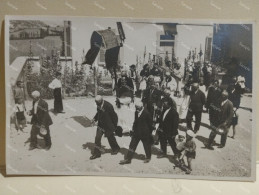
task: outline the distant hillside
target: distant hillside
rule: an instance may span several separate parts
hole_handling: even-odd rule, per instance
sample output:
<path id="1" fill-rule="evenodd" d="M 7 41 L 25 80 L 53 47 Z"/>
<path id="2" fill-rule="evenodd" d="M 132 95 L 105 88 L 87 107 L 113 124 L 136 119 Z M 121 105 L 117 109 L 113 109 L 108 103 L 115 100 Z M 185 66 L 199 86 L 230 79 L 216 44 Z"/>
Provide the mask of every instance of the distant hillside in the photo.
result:
<path id="1" fill-rule="evenodd" d="M 12 32 L 23 29 L 30 28 L 46 28 L 48 25 L 41 21 L 25 20 L 11 20 L 10 23 L 10 32 Z"/>

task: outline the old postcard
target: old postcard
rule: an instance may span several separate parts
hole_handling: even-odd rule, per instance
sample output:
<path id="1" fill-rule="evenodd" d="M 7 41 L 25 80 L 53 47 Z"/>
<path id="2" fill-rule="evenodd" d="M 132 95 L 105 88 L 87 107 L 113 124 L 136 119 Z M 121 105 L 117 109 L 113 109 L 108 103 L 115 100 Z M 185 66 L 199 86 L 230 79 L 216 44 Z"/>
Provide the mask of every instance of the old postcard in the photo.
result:
<path id="1" fill-rule="evenodd" d="M 7 16 L 5 21 L 6 121 L 6 167 L 8 175 L 92 175 L 199 179 L 255 181 L 255 149 L 256 145 L 255 110 L 255 92 L 253 80 L 253 70 L 255 66 L 254 23 L 250 21 L 231 21 L 159 19 L 105 18 L 37 16 Z"/>

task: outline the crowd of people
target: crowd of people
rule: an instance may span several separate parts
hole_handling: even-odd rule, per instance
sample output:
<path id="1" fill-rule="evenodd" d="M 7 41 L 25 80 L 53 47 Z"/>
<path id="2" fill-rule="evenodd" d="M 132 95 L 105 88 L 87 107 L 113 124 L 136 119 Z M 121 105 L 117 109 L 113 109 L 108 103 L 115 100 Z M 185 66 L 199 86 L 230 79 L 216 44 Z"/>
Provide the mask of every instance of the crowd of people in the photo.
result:
<path id="1" fill-rule="evenodd" d="M 196 145 L 194 139 L 201 126 L 202 115 L 207 112 L 209 113 L 209 129 L 211 132 L 205 145 L 207 149 L 214 150 L 213 146 L 216 135 L 220 135 L 221 137 L 219 148 L 225 147 L 230 127 L 237 125 L 236 111 L 239 107 L 240 103 L 241 94 L 245 92 L 244 77 L 234 77 L 233 82 L 224 88 L 220 86 L 220 81 L 214 78 L 217 78 L 211 74 L 211 65 L 206 65 L 201 69 L 205 74 L 198 73 L 195 66 L 192 71 L 185 72 L 185 81 L 180 69 L 180 65 L 176 64 L 172 69 L 172 67 L 165 69 L 155 63 L 151 69 L 149 64 L 144 65 L 139 75 L 132 65 L 129 74 L 123 69 L 116 88 L 117 96 L 116 104 L 118 116 L 114 124 L 114 132 L 121 124 L 117 122 L 123 117 L 126 124 L 130 117 L 128 111 L 131 103 L 135 103 L 135 113 L 133 121 L 122 127 L 123 132 L 130 129 L 131 140 L 128 153 L 119 164 L 130 164 L 139 141 L 142 141 L 146 155 L 145 163 L 149 162 L 151 158 L 151 146 L 160 144 L 160 154 L 156 157 L 161 158 L 167 157 L 167 143 L 171 147 L 175 157 L 180 166 L 185 166 L 183 159 L 185 155 L 187 159 L 186 173 L 190 173 L 192 169 L 191 160 L 196 158 Z M 186 121 L 186 131 L 184 135 L 179 131 L 179 124 Z M 102 155 L 93 153 L 91 159 L 99 158 Z M 98 108 L 98 113 L 105 113 L 106 111 Z M 232 139 L 236 133 L 234 127 Z M 113 154 L 118 153 L 117 146 Z M 107 113 L 107 118 L 112 116 L 112 114 Z M 105 127 L 107 123 L 102 131 L 106 132 Z M 194 128 L 191 122 L 195 123 Z M 96 143 L 97 146 L 101 144 Z"/>
<path id="2" fill-rule="evenodd" d="M 167 145 L 169 144 L 174 154 L 174 156 L 179 166 L 185 167 L 186 173 L 191 173 L 192 169 L 191 162 L 196 156 L 196 145 L 194 139 L 200 128 L 203 114 L 208 112 L 210 121 L 209 128 L 211 132 L 205 145 L 207 149 L 214 150 L 213 146 L 216 135 L 220 135 L 221 137 L 219 148 L 225 147 L 230 127 L 233 126 L 233 139 L 235 135 L 235 127 L 239 121 L 236 112 L 240 105 L 241 94 L 245 92 L 245 81 L 243 77 L 233 77 L 233 81 L 227 87 L 222 88 L 219 81 L 211 74 L 210 65 L 204 65 L 204 67 L 185 67 L 184 75 L 181 72 L 179 63 L 169 67 L 163 68 L 154 62 L 153 67 L 146 63 L 138 74 L 135 65 L 130 66 L 130 71 L 122 70 L 116 86 L 116 109 L 99 94 L 94 98 L 97 106 L 97 112 L 92 121 L 92 123 L 97 125 L 95 141 L 95 147 L 90 158 L 92 160 L 101 157 L 101 139 L 103 135 L 107 138 L 112 150 L 112 155 L 116 155 L 120 151 L 120 147 L 116 140 L 115 135 L 120 136 L 127 132 L 131 137 L 129 148 L 124 160 L 120 161 L 120 164 L 130 164 L 140 140 L 143 144 L 146 156 L 144 163 L 148 163 L 151 159 L 151 149 L 152 145 L 160 145 L 160 154 L 156 157 L 161 158 L 167 157 Z M 31 122 L 30 150 L 37 148 L 37 134 L 44 138 L 47 151 L 51 146 L 51 139 L 49 126 L 52 125 L 52 120 L 48 112 L 48 104 L 40 96 L 40 91 L 34 91 L 31 95 L 33 99 L 32 109 L 27 113 L 32 116 Z M 23 129 L 26 124 L 24 114 L 26 110 L 24 102 L 24 94 L 21 80 L 14 90 L 14 95 L 16 106 L 17 129 Z M 62 113 L 63 109 L 60 77 L 60 73 L 57 73 L 55 78 L 49 86 L 54 91 L 54 111 L 58 113 Z M 186 132 L 179 131 L 179 124 L 186 122 Z M 130 104 L 135 106 L 135 113 L 131 115 L 129 111 Z M 184 158 L 187 157 L 187 166 L 185 165 Z M 192 126 L 193 121 L 196 124 Z"/>

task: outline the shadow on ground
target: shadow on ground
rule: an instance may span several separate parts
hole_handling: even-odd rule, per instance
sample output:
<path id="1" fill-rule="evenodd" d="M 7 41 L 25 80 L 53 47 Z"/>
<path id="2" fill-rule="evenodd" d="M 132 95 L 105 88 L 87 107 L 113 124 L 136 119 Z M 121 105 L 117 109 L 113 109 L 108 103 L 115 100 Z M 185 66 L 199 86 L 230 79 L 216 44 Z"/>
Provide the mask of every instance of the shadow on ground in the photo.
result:
<path id="1" fill-rule="evenodd" d="M 87 149 L 91 150 L 92 155 L 95 147 L 95 144 L 90 142 L 86 142 L 88 143 L 82 145 L 83 149 Z M 139 154 L 135 153 L 133 157 L 133 159 L 142 160 L 146 159 L 145 158 L 145 155 L 141 154 Z M 101 146 L 101 153 L 103 154 L 110 153 L 113 151 L 110 149 L 105 148 L 105 146 Z M 127 149 L 123 147 L 122 147 L 119 152 L 120 153 L 125 157 L 128 152 L 128 149 Z"/>
<path id="2" fill-rule="evenodd" d="M 88 128 L 86 127 L 91 127 L 91 120 L 84 116 L 72 116 L 74 117 L 70 117 L 72 118 L 77 122 L 83 126 L 83 127 Z"/>

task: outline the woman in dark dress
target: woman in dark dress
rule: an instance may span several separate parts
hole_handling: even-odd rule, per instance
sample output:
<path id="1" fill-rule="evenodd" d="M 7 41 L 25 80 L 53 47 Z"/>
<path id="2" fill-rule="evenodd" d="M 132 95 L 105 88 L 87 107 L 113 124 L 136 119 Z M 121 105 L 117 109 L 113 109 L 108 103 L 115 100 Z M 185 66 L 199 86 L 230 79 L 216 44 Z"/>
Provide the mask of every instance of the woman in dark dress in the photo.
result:
<path id="1" fill-rule="evenodd" d="M 61 73 L 57 72 L 56 74 L 56 78 L 49 84 L 49 88 L 53 89 L 54 91 L 54 112 L 59 113 L 63 113 L 63 109 L 62 94 L 62 85 L 60 79 L 61 81 Z"/>

